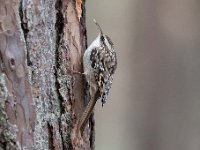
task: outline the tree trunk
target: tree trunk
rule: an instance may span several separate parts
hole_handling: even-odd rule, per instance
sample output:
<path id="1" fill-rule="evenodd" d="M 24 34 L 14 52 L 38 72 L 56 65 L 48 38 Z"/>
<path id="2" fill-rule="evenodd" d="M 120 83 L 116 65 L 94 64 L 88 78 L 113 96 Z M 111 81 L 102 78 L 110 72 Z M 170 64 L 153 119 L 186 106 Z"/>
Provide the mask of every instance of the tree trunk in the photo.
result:
<path id="1" fill-rule="evenodd" d="M 82 57 L 83 53 L 86 48 L 85 8 L 85 1 L 79 0 L 0 0 L 0 84 L 0 149 L 23 149 L 30 150 L 35 149 L 42 150 L 53 149 L 57 150 L 76 149 L 87 150 L 94 149 L 94 131 L 93 133 L 94 123 L 92 118 L 84 131 L 83 135 L 72 134 L 78 119 L 81 115 L 84 109 L 84 97 L 85 97 L 83 76 L 73 73 L 73 71 L 83 72 L 82 67 Z"/>

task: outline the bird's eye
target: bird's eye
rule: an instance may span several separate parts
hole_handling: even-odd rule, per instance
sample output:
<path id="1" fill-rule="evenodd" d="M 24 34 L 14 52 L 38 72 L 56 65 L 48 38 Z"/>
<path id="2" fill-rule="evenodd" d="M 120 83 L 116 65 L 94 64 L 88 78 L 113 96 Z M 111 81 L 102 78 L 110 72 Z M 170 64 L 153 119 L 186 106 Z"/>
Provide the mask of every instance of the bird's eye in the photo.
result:
<path id="1" fill-rule="evenodd" d="M 101 35 L 101 41 L 104 41 L 105 40 L 103 35 L 102 37 Z"/>

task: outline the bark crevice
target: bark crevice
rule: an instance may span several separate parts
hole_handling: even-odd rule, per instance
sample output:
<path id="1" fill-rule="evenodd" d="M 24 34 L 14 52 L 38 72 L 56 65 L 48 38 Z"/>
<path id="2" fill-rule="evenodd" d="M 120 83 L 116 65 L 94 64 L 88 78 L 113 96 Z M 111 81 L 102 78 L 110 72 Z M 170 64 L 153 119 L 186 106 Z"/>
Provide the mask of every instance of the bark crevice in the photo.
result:
<path id="1" fill-rule="evenodd" d="M 56 19 L 55 27 L 56 33 L 56 44 L 55 48 L 56 46 L 55 55 L 55 72 L 56 84 L 56 88 L 59 100 L 60 100 L 61 103 L 63 100 L 62 96 L 59 91 L 60 87 L 60 85 L 58 79 L 58 70 L 60 67 L 59 58 L 60 60 L 59 53 L 59 49 L 63 33 L 64 24 L 64 20 L 63 15 L 61 9 L 62 11 L 62 2 L 61 0 L 57 0 L 55 4 L 55 9 L 57 10 Z M 61 104 L 61 113 L 63 113 L 63 109 Z"/>
<path id="2" fill-rule="evenodd" d="M 27 64 L 28 66 L 32 66 L 33 65 L 30 59 L 29 49 L 26 47 L 28 46 L 27 39 L 28 32 L 29 32 L 27 20 L 25 22 L 25 15 L 23 11 L 23 0 L 21 0 L 19 3 L 19 9 L 20 23 L 24 38 L 26 49 L 26 53 L 27 59 L 26 57 Z"/>
<path id="3" fill-rule="evenodd" d="M 61 136 L 62 144 L 63 149 L 71 149 L 70 131 L 69 131 L 71 127 L 70 128 L 71 121 L 70 116 L 68 113 L 66 115 L 65 109 L 63 105 L 64 101 L 65 101 L 63 95 L 61 91 L 62 88 L 63 90 L 63 85 L 61 84 L 62 72 L 62 64 L 61 66 L 62 60 L 61 62 L 62 49 L 66 50 L 65 46 L 64 45 L 63 34 L 64 36 L 64 19 L 62 11 L 63 7 L 62 0 L 57 0 L 55 4 L 56 14 L 55 30 L 56 32 L 55 58 L 55 74 L 54 72 L 55 78 L 55 82 L 56 90 L 60 104 L 60 108 L 61 114 L 60 118 L 58 122 L 59 128 L 59 132 Z M 67 122 L 67 120 L 70 120 L 70 121 Z"/>
<path id="4" fill-rule="evenodd" d="M 48 133 L 49 137 L 48 135 L 49 139 L 48 138 L 49 142 L 49 150 L 54 150 L 53 141 L 53 131 L 51 130 L 53 130 L 52 126 L 48 123 Z"/>

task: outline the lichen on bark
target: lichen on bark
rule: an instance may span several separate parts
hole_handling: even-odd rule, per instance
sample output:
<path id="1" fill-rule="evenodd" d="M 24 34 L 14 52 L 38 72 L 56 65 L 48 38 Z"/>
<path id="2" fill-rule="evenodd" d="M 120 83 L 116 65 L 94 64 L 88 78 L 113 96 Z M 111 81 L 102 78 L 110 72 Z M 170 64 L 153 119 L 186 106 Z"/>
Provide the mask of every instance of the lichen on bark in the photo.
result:
<path id="1" fill-rule="evenodd" d="M 8 91 L 6 87 L 6 77 L 4 73 L 0 72 L 0 128 L 1 126 L 0 131 L 0 149 L 16 150 L 19 149 L 19 143 L 16 143 L 17 132 L 18 130 L 16 125 L 13 125 L 8 121 L 5 109 L 5 104 L 8 97 Z"/>
<path id="2" fill-rule="evenodd" d="M 53 149 L 57 150 L 68 149 L 76 149 L 71 140 L 71 133 L 75 123 L 80 116 L 84 109 L 84 77 L 73 74 L 73 70 L 82 72 L 82 58 L 83 52 L 86 47 L 86 35 L 84 10 L 77 12 L 75 0 L 17 0 L 8 0 L 6 1 L 0 0 L 0 62 L 2 72 L 0 74 L 0 148 L 15 149 Z M 92 133 L 88 127 L 84 134 L 85 139 L 82 144 L 84 144 L 81 149 L 91 149 L 91 142 L 89 138 Z M 85 7 L 85 0 L 79 6 L 79 10 Z"/>

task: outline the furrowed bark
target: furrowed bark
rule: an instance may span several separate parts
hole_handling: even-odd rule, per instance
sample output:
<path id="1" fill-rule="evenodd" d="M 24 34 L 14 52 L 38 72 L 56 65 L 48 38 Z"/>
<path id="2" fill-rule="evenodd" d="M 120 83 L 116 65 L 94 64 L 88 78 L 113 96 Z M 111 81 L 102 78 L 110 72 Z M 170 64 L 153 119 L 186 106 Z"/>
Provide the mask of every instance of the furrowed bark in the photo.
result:
<path id="1" fill-rule="evenodd" d="M 84 77 L 73 73 L 73 70 L 82 72 L 82 59 L 83 53 L 86 48 L 85 6 L 85 1 L 77 0 L 44 0 L 0 0 L 0 59 L 1 64 L 0 83 L 0 148 L 5 149 L 53 149 L 57 150 L 74 149 L 85 149 L 89 150 L 94 148 L 94 136 L 92 131 L 94 123 L 90 123 L 81 137 L 76 136 L 76 144 L 73 143 L 74 137 L 72 138 L 72 131 L 78 119 L 84 111 Z"/>

